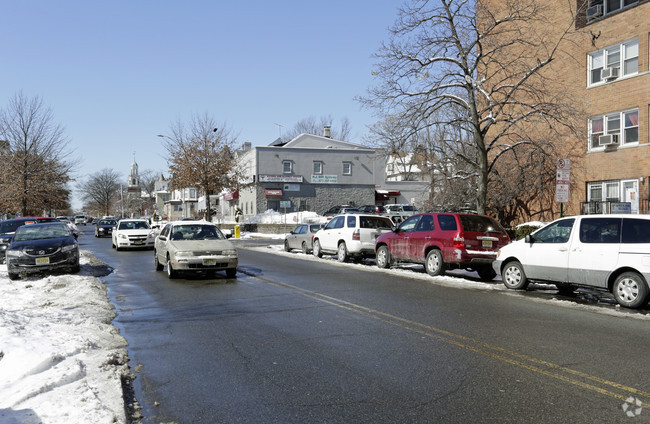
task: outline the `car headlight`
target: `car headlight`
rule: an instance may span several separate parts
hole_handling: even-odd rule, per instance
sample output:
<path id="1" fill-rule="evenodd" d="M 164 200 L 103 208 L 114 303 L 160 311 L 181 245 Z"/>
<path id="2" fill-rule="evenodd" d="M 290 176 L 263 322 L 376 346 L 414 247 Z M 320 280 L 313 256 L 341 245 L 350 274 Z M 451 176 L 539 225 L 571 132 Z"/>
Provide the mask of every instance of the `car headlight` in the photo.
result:
<path id="1" fill-rule="evenodd" d="M 151 232 L 150 234 L 149 232 L 148 238 L 155 238 L 156 236 L 157 235 L 153 232 Z"/>
<path id="2" fill-rule="evenodd" d="M 61 248 L 62 252 L 67 252 L 72 251 L 77 249 L 77 245 L 72 244 L 70 245 L 66 245 Z"/>
<path id="3" fill-rule="evenodd" d="M 7 250 L 6 252 L 6 256 L 9 257 L 19 257 L 24 255 L 24 254 L 21 248 L 20 250 Z"/>
<path id="4" fill-rule="evenodd" d="M 185 257 L 192 256 L 192 252 L 188 251 L 177 251 L 176 253 L 175 251 L 175 256 L 178 257 Z"/>
<path id="5" fill-rule="evenodd" d="M 118 237 L 123 239 L 127 239 L 128 238 L 127 235 L 123 234 L 118 234 Z"/>
<path id="6" fill-rule="evenodd" d="M 237 254 L 237 253 L 236 249 L 227 249 L 222 251 L 222 255 L 229 256 L 236 256 Z"/>

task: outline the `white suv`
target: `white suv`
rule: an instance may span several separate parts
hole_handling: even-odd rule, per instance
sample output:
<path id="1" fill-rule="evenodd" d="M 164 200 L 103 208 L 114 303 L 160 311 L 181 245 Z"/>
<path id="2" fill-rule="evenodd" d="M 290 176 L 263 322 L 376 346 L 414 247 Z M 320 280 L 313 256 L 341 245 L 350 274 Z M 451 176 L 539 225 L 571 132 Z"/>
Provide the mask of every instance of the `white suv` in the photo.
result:
<path id="1" fill-rule="evenodd" d="M 366 214 L 348 214 L 336 216 L 322 229 L 313 236 L 313 255 L 321 258 L 323 253 L 336 254 L 340 262 L 345 262 L 351 257 L 361 257 L 374 256 L 374 245 L 378 236 L 391 230 L 393 224 L 391 220 L 382 216 Z"/>
<path id="2" fill-rule="evenodd" d="M 586 215 L 562 218 L 551 223 L 523 239 L 501 248 L 493 265 L 495 271 L 502 275 L 504 286 L 513 289 L 525 289 L 530 280 L 546 281 L 556 283 L 560 289 L 571 289 L 575 286 L 587 286 L 601 288 L 611 291 L 620 305 L 632 308 L 642 307 L 648 300 L 650 273 L 650 215 Z"/>

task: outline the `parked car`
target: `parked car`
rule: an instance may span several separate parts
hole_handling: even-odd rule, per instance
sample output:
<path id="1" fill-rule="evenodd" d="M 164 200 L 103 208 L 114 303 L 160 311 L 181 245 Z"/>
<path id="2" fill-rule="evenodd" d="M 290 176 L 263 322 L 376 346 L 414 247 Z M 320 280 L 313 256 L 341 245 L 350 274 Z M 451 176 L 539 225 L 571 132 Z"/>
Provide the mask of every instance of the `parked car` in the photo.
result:
<path id="1" fill-rule="evenodd" d="M 348 213 L 359 213 L 359 209 L 355 207 L 347 205 L 339 205 L 331 208 L 323 214 L 323 216 L 330 217 L 336 216 L 337 215 Z"/>
<path id="2" fill-rule="evenodd" d="M 124 248 L 153 248 L 155 238 L 155 234 L 146 219 L 123 219 L 118 221 L 114 230 L 112 230 L 112 247 L 119 251 Z"/>
<path id="3" fill-rule="evenodd" d="M 375 240 L 382 234 L 390 231 L 393 224 L 388 218 L 382 216 L 365 214 L 337 215 L 322 229 L 313 236 L 313 256 L 322 257 L 323 253 L 336 254 L 339 262 L 345 262 L 351 258 L 361 258 L 374 256 L 374 248 Z"/>
<path id="4" fill-rule="evenodd" d="M 162 271 L 166 266 L 169 279 L 176 278 L 179 272 L 213 272 L 224 270 L 228 278 L 236 278 L 236 270 L 238 263 L 238 256 L 237 251 L 232 242 L 228 240 L 216 226 L 206 221 L 177 221 L 167 223 L 155 240 L 154 253 L 155 270 Z"/>
<path id="5" fill-rule="evenodd" d="M 96 221 L 95 226 L 95 237 L 111 236 L 113 230 L 117 224 L 117 220 L 112 218 L 103 218 Z"/>
<path id="6" fill-rule="evenodd" d="M 434 276 L 442 274 L 449 268 L 460 268 L 476 271 L 482 279 L 491 280 L 497 275 L 491 265 L 496 258 L 499 248 L 511 242 L 506 232 L 498 222 L 491 217 L 473 214 L 449 213 L 425 213 L 412 216 L 388 233 L 378 238 L 375 245 L 377 267 L 386 268 L 397 262 L 423 263 L 428 274 Z"/>
<path id="7" fill-rule="evenodd" d="M 390 204 L 384 206 L 385 210 L 387 214 L 411 215 L 415 214 L 419 211 L 417 209 L 414 205 L 406 204 Z"/>
<path id="8" fill-rule="evenodd" d="M 513 289 L 525 289 L 530 281 L 540 281 L 556 283 L 561 290 L 570 290 L 577 286 L 588 286 L 611 291 L 620 305 L 631 308 L 641 308 L 648 300 L 650 273 L 650 215 L 583 215 L 558 219 L 522 239 L 502 248 L 492 267 L 502 275 L 504 286 Z"/>
<path id="9" fill-rule="evenodd" d="M 68 226 L 61 222 L 53 222 L 40 224 L 24 225 L 17 228 L 12 241 L 6 252 L 7 267 L 9 278 L 13 280 L 19 278 L 21 273 L 31 273 L 64 269 L 77 273 L 80 269 L 78 244 Z"/>
<path id="10" fill-rule="evenodd" d="M 386 213 L 386 209 L 382 206 L 378 205 L 365 205 L 358 208 L 361 213 L 378 214 L 382 214 Z"/>
<path id="11" fill-rule="evenodd" d="M 288 252 L 294 249 L 301 249 L 304 254 L 312 252 L 313 240 L 314 234 L 322 228 L 322 224 L 301 224 L 285 236 L 284 245 L 284 250 Z"/>
<path id="12" fill-rule="evenodd" d="M 0 263 L 5 262 L 5 253 L 11 242 L 13 238 L 15 232 L 17 228 L 23 225 L 35 223 L 34 219 L 30 217 L 22 217 L 18 218 L 0 221 Z"/>

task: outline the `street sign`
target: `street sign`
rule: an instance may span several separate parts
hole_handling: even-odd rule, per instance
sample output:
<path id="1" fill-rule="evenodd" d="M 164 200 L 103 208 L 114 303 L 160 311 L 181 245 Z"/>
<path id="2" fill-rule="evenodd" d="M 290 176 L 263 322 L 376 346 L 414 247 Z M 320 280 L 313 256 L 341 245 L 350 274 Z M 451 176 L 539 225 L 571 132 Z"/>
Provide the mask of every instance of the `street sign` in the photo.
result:
<path id="1" fill-rule="evenodd" d="M 557 163 L 556 172 L 556 202 L 561 203 L 568 203 L 569 201 L 570 168 L 570 159 L 559 159 Z"/>

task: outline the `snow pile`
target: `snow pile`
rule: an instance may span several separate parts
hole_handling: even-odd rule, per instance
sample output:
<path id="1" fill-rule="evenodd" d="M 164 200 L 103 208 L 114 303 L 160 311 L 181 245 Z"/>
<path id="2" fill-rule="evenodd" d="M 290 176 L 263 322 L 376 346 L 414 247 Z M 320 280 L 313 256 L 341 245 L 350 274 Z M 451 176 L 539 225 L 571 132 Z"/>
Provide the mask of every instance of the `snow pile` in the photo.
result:
<path id="1" fill-rule="evenodd" d="M 270 209 L 262 213 L 246 219 L 244 223 L 249 224 L 291 224 L 314 223 L 320 223 L 323 217 L 314 212 L 306 211 L 283 214 L 274 210 Z"/>
<path id="2" fill-rule="evenodd" d="M 94 258 L 86 251 L 81 251 L 82 271 L 76 275 L 56 275 L 29 277 L 14 281 L 8 279 L 6 265 L 0 265 L 0 423 L 126 423 L 122 384 L 122 378 L 129 378 L 127 342 L 111 323 L 116 314 L 108 300 L 105 287 L 92 275 Z"/>

